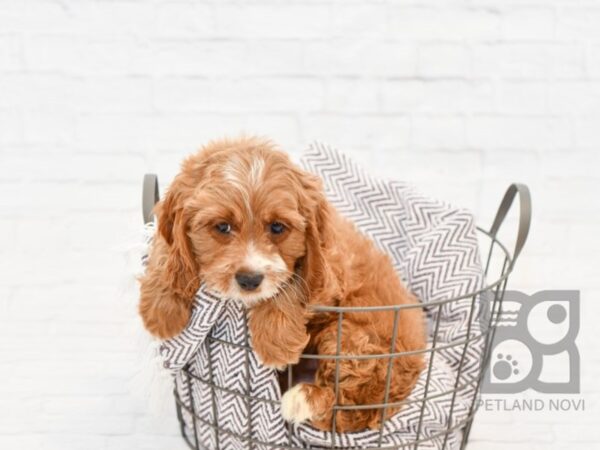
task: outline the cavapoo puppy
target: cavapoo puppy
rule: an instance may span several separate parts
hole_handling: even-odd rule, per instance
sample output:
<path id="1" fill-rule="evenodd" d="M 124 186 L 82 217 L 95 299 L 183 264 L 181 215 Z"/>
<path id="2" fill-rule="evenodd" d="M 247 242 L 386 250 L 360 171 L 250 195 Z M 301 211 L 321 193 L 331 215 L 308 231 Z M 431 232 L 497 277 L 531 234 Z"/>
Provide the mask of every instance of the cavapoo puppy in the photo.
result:
<path id="1" fill-rule="evenodd" d="M 311 305 L 358 307 L 417 303 L 416 299 L 403 287 L 388 257 L 380 251 L 328 202 L 319 179 L 297 167 L 270 141 L 258 138 L 212 141 L 198 153 L 186 159 L 163 200 L 156 205 L 158 228 L 141 285 L 140 312 L 146 328 L 159 338 L 169 338 L 181 332 L 189 321 L 194 295 L 202 283 L 221 296 L 242 302 L 249 310 L 249 326 L 253 348 L 264 365 L 280 369 L 298 362 L 302 352 L 332 355 L 336 354 L 337 314 L 311 312 Z M 396 333 L 393 337 L 393 310 L 344 313 L 341 343 L 341 355 L 388 354 L 394 339 L 396 352 L 422 350 L 425 346 L 424 318 L 419 307 L 400 310 Z M 334 403 L 335 359 L 321 359 L 313 382 L 297 384 L 282 397 L 282 414 L 287 421 L 308 421 L 318 429 L 331 430 Z M 341 359 L 339 365 L 338 405 L 383 404 L 389 358 L 373 359 Z M 422 354 L 416 354 L 393 358 L 388 402 L 400 402 L 410 393 L 424 365 Z M 338 411 L 335 428 L 340 432 L 379 427 L 381 419 L 381 408 Z M 386 418 L 398 411 L 397 407 L 387 409 Z"/>

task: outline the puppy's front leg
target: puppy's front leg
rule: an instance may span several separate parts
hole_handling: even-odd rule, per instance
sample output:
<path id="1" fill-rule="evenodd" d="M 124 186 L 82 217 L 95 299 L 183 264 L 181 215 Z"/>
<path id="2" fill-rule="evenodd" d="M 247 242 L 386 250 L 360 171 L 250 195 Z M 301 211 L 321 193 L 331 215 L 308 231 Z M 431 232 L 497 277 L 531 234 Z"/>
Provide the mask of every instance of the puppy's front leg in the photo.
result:
<path id="1" fill-rule="evenodd" d="M 253 348 L 263 365 L 281 370 L 287 365 L 298 363 L 300 356 L 308 342 L 310 337 L 307 332 L 306 325 L 308 318 L 306 310 L 300 303 L 291 307 L 287 301 L 285 305 L 277 304 L 279 298 L 275 298 L 263 301 L 252 307 L 249 313 L 249 329 Z"/>

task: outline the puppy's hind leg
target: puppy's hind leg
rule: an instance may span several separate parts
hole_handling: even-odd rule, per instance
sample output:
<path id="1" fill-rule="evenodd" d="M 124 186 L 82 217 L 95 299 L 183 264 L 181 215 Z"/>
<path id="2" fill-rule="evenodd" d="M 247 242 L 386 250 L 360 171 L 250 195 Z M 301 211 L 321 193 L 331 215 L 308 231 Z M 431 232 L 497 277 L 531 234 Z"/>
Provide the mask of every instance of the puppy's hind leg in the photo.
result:
<path id="1" fill-rule="evenodd" d="M 350 324 L 344 324 L 340 346 L 340 355 L 350 357 L 339 360 L 337 370 L 335 359 L 321 359 L 314 384 L 299 384 L 285 393 L 282 399 L 282 414 L 287 421 L 300 422 L 309 420 L 314 427 L 324 430 L 331 430 L 333 426 L 333 408 L 336 403 L 335 394 L 337 377 L 337 404 L 343 406 L 382 403 L 385 390 L 385 377 L 388 361 L 374 358 L 368 359 L 356 359 L 351 356 L 387 353 L 386 348 L 378 343 L 379 338 L 375 335 L 371 335 L 361 327 L 357 327 Z M 379 408 L 367 409 L 341 410 L 336 413 L 335 428 L 338 432 L 354 431 L 377 426 L 381 413 Z M 335 355 L 337 348 L 337 324 L 334 323 L 324 329 L 316 336 L 315 341 L 320 355 Z"/>
<path id="2" fill-rule="evenodd" d="M 313 384 L 301 383 L 294 386 L 283 394 L 281 405 L 281 412 L 285 420 L 295 423 L 310 421 L 314 424 L 321 421 L 330 422 L 332 409 L 334 404 L 334 391 L 330 386 L 320 387 Z"/>

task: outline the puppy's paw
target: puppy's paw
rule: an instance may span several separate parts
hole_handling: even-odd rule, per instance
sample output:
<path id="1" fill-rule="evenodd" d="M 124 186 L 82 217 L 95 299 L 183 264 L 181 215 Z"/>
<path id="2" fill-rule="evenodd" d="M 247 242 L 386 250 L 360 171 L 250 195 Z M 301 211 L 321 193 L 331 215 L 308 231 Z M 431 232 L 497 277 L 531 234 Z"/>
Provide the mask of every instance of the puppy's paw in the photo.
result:
<path id="1" fill-rule="evenodd" d="M 302 384 L 295 385 L 284 394 L 281 400 L 281 412 L 284 419 L 289 422 L 298 423 L 304 422 L 313 418 L 313 412 L 309 403 L 308 400 L 306 385 Z"/>
<path id="2" fill-rule="evenodd" d="M 299 363 L 302 350 L 308 341 L 308 338 L 302 346 L 296 349 L 289 350 L 289 348 L 285 349 L 276 347 L 269 342 L 261 341 L 254 338 L 252 341 L 256 356 L 259 363 L 263 366 L 281 371 L 285 370 L 288 365 L 294 365 Z"/>
<path id="3" fill-rule="evenodd" d="M 297 364 L 303 351 L 310 339 L 306 329 L 305 311 L 301 310 L 290 312 L 281 310 L 273 300 L 272 300 L 259 303 L 250 310 L 248 324 L 253 348 L 260 363 L 266 367 L 282 370 L 289 364 Z"/>
<path id="4" fill-rule="evenodd" d="M 257 362 L 261 365 L 267 368 L 272 369 L 279 371 L 284 371 L 287 367 L 287 363 L 282 362 L 275 359 L 269 358 L 265 361 L 261 355 L 260 352 L 255 350 L 255 354 Z M 295 363 L 290 363 L 293 364 Z"/>

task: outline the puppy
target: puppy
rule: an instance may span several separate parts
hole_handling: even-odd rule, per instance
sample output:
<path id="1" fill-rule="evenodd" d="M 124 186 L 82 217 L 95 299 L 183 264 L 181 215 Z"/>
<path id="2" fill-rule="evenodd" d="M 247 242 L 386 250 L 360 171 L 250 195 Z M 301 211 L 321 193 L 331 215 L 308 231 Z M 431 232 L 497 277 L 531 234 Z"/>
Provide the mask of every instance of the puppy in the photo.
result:
<path id="1" fill-rule="evenodd" d="M 417 303 L 416 299 L 403 287 L 388 258 L 327 202 L 319 178 L 298 168 L 268 140 L 256 138 L 214 141 L 185 161 L 163 200 L 157 204 L 158 229 L 149 258 L 146 274 L 141 280 L 141 296 L 139 311 L 148 330 L 162 339 L 179 334 L 187 324 L 194 295 L 202 282 L 222 296 L 242 302 L 249 310 L 249 327 L 253 348 L 264 365 L 280 369 L 289 364 L 296 364 L 304 350 L 324 355 L 336 355 L 338 314 L 314 313 L 310 305 L 361 307 Z M 314 384 L 301 383 L 286 392 L 282 399 L 282 414 L 287 421 L 308 421 L 321 430 L 331 430 L 334 405 L 383 404 L 389 358 L 373 359 L 342 359 L 339 363 L 339 385 L 337 403 L 335 397 L 335 359 L 320 359 Z M 394 340 L 394 352 L 422 350 L 425 346 L 424 320 L 419 307 L 400 310 L 396 333 L 393 337 L 393 311 L 351 312 L 342 316 L 341 355 L 363 355 L 389 353 Z M 393 358 L 388 402 L 400 402 L 410 393 L 423 367 L 423 357 L 418 354 Z M 382 418 L 381 408 L 337 411 L 336 430 L 342 432 L 378 427 Z M 386 419 L 400 409 L 387 407 Z"/>

